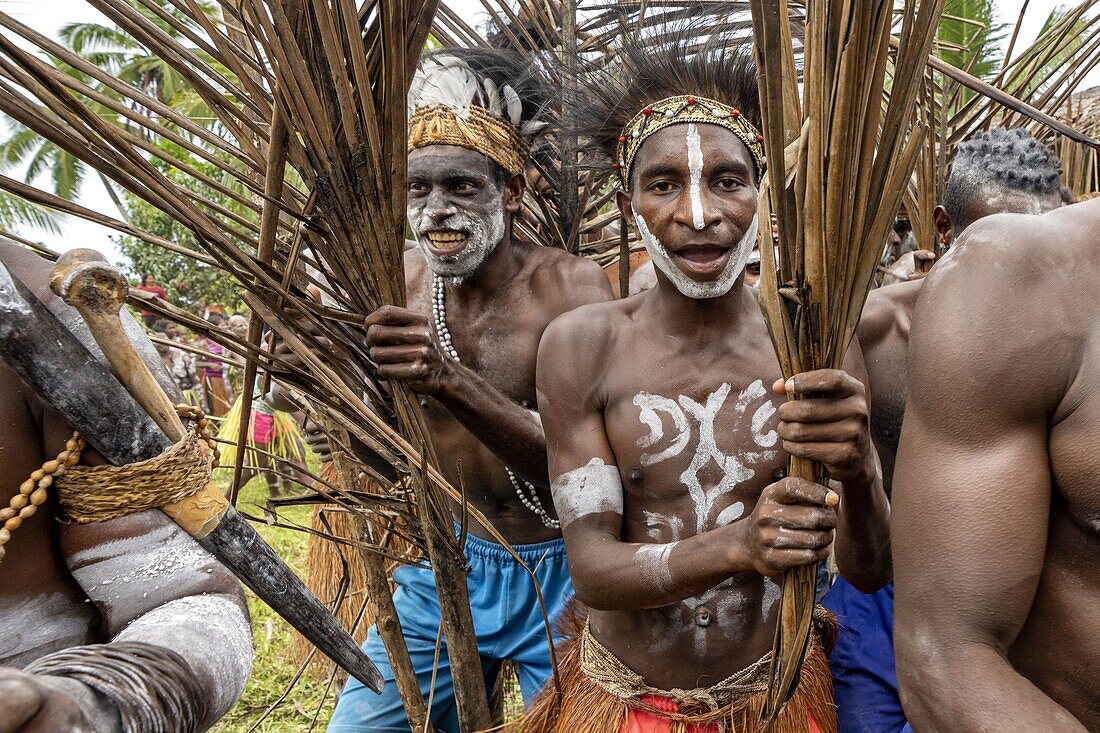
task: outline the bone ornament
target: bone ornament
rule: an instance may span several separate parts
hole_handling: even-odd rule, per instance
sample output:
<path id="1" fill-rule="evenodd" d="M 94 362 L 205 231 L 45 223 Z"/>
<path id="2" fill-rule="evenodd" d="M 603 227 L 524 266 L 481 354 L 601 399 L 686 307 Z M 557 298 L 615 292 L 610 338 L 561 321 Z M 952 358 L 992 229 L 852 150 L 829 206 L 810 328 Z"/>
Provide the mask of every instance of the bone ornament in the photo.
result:
<path id="1" fill-rule="evenodd" d="M 118 285 L 120 275 L 103 271 L 110 267 L 97 252 L 82 249 L 62 257 L 50 285 L 77 308 L 88 310 L 82 314 L 100 348 L 119 374 L 114 376 L 88 352 L 84 345 L 0 263 L 0 353 L 41 398 L 54 407 L 111 462 L 120 465 L 151 459 L 178 439 L 184 429 L 167 398 L 122 331 L 118 314 L 124 291 Z M 332 660 L 375 692 L 383 690 L 384 680 L 374 664 L 328 610 L 211 484 L 205 490 L 163 510 L 259 597 Z M 159 429 L 150 413 L 158 406 L 164 426 Z"/>
<path id="2" fill-rule="evenodd" d="M 174 406 L 131 344 L 119 318 L 119 313 L 129 293 L 129 285 L 124 276 L 97 251 L 89 249 L 74 249 L 60 256 L 50 279 L 51 290 L 80 313 L 117 376 L 134 398 L 173 442 L 184 438 L 185 428 Z M 211 482 L 201 491 L 180 501 L 161 507 L 163 511 L 196 539 L 202 539 L 210 533 L 228 509 L 228 502 L 219 488 Z"/>

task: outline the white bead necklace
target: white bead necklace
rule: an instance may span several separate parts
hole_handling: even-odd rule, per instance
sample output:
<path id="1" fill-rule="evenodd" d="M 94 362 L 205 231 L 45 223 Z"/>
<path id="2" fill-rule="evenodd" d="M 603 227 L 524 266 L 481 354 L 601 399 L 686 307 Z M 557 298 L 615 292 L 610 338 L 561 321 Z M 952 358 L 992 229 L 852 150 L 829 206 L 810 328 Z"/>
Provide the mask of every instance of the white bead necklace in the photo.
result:
<path id="1" fill-rule="evenodd" d="M 446 354 L 456 362 L 461 363 L 459 355 L 453 344 L 452 338 L 446 323 L 445 298 L 445 287 L 443 279 L 438 276 L 433 276 L 432 291 L 432 315 L 437 336 L 441 347 Z M 509 467 L 505 466 L 507 474 L 522 504 L 539 518 L 545 526 L 551 529 L 560 529 L 560 521 L 549 516 L 538 497 L 535 486 L 526 481 L 520 482 Z"/>

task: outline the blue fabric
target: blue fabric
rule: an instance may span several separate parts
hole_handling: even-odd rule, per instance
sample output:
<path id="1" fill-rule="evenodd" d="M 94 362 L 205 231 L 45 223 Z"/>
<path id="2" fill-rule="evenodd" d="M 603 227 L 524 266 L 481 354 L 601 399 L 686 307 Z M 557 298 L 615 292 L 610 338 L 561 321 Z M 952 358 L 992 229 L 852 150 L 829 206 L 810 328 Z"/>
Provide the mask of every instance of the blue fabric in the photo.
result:
<path id="1" fill-rule="evenodd" d="M 910 731 L 900 701 L 893 648 L 893 588 L 892 584 L 873 594 L 862 593 L 838 576 L 824 600 L 824 605 L 837 616 L 840 626 L 836 645 L 829 659 L 834 683 L 839 733 L 900 733 L 904 730 Z"/>
<path id="2" fill-rule="evenodd" d="M 529 704 L 552 673 L 544 622 L 530 575 L 498 544 L 467 535 L 465 549 L 470 569 L 467 582 L 475 631 L 487 688 L 491 691 L 503 660 L 515 662 L 524 702 Z M 345 687 L 328 726 L 329 733 L 408 733 L 409 726 L 383 644 L 373 626 L 363 647 L 385 678 L 385 690 L 378 696 L 352 678 Z M 395 601 L 404 637 L 426 701 L 430 691 L 440 614 L 433 574 L 426 566 L 403 566 L 394 571 Z M 534 571 L 552 621 L 559 616 L 573 593 L 562 539 L 541 543 L 513 546 L 520 558 Z M 440 652 L 430 715 L 433 728 L 441 733 L 459 733 L 453 683 L 444 641 Z"/>

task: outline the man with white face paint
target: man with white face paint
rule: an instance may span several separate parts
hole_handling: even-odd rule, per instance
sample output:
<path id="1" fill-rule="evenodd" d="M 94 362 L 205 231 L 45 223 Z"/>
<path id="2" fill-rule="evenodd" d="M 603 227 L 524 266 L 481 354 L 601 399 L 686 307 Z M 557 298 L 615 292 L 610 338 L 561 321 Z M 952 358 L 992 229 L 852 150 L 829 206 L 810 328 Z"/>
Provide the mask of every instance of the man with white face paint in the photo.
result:
<path id="1" fill-rule="evenodd" d="M 779 586 L 771 579 L 789 568 L 820 562 L 828 555 L 836 529 L 836 560 L 853 583 L 873 585 L 885 572 L 887 506 L 870 440 L 864 384 L 845 371 L 827 370 L 798 375 L 784 384 L 755 293 L 742 276 L 758 236 L 758 183 L 764 171 L 755 70 L 748 52 L 735 51 L 724 37 L 685 60 L 674 32 L 668 49 L 624 47 L 614 68 L 590 82 L 583 115 L 599 126 L 588 131 L 620 178 L 619 208 L 633 222 L 655 264 L 657 287 L 627 299 L 580 308 L 553 322 L 540 345 L 537 381 L 553 487 L 578 598 L 590 607 L 589 621 L 560 660 L 561 695 L 548 690 L 525 723 L 528 731 L 758 731 L 778 606 Z M 836 731 L 824 634 L 815 633 L 799 689 L 778 721 L 777 731 Z M 829 487 L 784 476 L 789 453 L 824 462 L 833 481 Z M 862 374 L 856 349 L 848 360 L 853 373 Z M 783 403 L 782 394 L 806 395 L 807 399 Z"/>
<path id="2" fill-rule="evenodd" d="M 575 307 L 611 299 L 610 285 L 597 265 L 560 251 L 515 240 L 512 225 L 526 190 L 525 167 L 531 144 L 544 126 L 540 119 L 549 97 L 522 57 L 507 52 L 469 49 L 438 52 L 423 59 L 411 89 L 408 170 L 408 223 L 417 245 L 404 253 L 408 308 L 385 307 L 368 317 L 368 346 L 381 376 L 404 382 L 419 394 L 443 474 L 493 523 L 537 576 L 550 615 L 557 615 L 573 595 L 559 525 L 550 497 L 545 440 L 536 407 L 535 362 L 541 334 L 552 320 Z M 530 700 L 552 672 L 545 629 L 530 577 L 477 521 L 470 520 L 467 546 L 469 596 L 488 688 L 506 659 L 516 663 L 523 695 Z M 425 567 L 403 567 L 394 572 L 395 598 L 405 640 L 425 698 L 432 694 L 431 722 L 436 731 L 458 731 L 453 683 L 444 650 L 436 667 L 439 612 L 433 574 Z M 408 731 L 409 727 L 383 647 L 373 628 L 365 646 L 390 684 L 379 698 L 354 680 L 344 689 L 328 731 Z"/>

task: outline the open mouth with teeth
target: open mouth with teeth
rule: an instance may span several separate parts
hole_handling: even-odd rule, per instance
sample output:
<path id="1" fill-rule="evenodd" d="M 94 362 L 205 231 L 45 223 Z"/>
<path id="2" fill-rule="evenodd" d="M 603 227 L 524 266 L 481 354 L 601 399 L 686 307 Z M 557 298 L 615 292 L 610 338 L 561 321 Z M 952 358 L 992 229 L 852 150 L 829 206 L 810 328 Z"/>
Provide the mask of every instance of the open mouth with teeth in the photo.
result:
<path id="1" fill-rule="evenodd" d="M 444 256 L 450 254 L 454 254 L 462 250 L 465 246 L 469 236 L 467 232 L 452 230 L 435 230 L 424 233 L 431 249 L 435 254 Z"/>
<path id="2" fill-rule="evenodd" d="M 691 246 L 672 252 L 673 256 L 681 262 L 681 269 L 698 277 L 702 277 L 719 274 L 728 262 L 732 250 L 728 247 L 712 245 L 703 245 L 701 246 Z"/>

